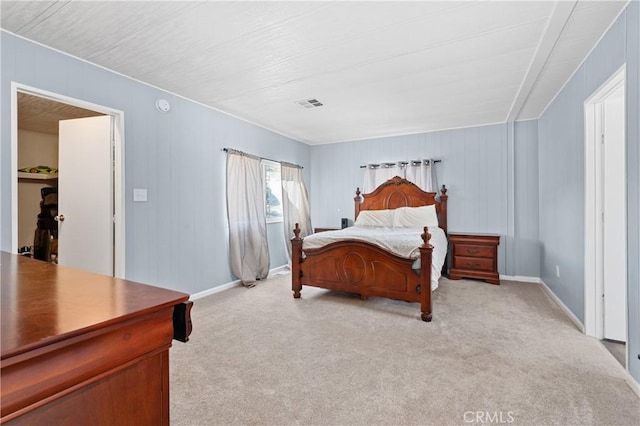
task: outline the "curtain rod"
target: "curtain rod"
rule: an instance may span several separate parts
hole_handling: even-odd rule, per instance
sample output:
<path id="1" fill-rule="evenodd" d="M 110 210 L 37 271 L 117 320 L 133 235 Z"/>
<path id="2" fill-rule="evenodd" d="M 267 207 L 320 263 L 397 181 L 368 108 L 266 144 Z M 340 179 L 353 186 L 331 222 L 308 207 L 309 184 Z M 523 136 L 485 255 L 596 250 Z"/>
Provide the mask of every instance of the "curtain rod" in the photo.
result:
<path id="1" fill-rule="evenodd" d="M 286 166 L 303 169 L 303 166 L 288 162 L 275 160 L 258 156 L 253 154 L 248 153 L 238 150 L 231 148 L 224 148 L 221 150 L 228 153 L 232 153 L 260 160 L 265 160 L 274 162 L 279 163 Z"/>
<path id="2" fill-rule="evenodd" d="M 378 164 L 361 165 L 360 168 L 368 168 L 366 167 L 377 168 L 382 166 L 386 167 L 390 167 L 398 165 L 403 166 L 410 164 L 414 166 L 418 165 L 423 164 L 429 165 L 431 160 L 435 164 L 443 161 L 439 159 L 428 160 L 430 159 L 425 159 L 423 160 L 402 161 L 396 162 L 386 162 Z"/>

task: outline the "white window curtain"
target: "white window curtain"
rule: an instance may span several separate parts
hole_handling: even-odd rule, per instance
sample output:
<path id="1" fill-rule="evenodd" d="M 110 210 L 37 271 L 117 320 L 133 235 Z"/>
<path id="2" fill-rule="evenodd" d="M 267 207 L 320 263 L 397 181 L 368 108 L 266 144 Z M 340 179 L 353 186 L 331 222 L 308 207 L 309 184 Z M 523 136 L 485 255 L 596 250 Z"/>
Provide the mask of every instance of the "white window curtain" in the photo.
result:
<path id="1" fill-rule="evenodd" d="M 365 173 L 363 188 L 362 192 L 366 194 L 371 192 L 381 184 L 391 178 L 398 176 L 405 178 L 405 167 L 403 167 L 397 163 L 384 163 L 377 166 L 367 165 Z"/>
<path id="2" fill-rule="evenodd" d="M 281 169 L 282 195 L 283 201 L 283 222 L 286 250 L 289 267 L 291 264 L 291 240 L 296 222 L 301 228 L 300 237 L 304 237 L 313 233 L 312 229 L 307 189 L 303 181 L 302 168 L 282 162 Z"/>
<path id="3" fill-rule="evenodd" d="M 258 279 L 265 279 L 269 272 L 269 256 L 267 236 L 261 161 L 255 157 L 231 150 L 227 150 L 227 207 L 229 230 L 231 266 L 233 274 L 240 279 L 245 286 L 253 287 Z"/>
<path id="4" fill-rule="evenodd" d="M 424 191 L 429 192 L 438 192 L 438 184 L 435 164 L 433 159 L 429 159 L 418 162 L 410 162 L 406 167 L 406 179 L 417 185 L 419 187 Z"/>

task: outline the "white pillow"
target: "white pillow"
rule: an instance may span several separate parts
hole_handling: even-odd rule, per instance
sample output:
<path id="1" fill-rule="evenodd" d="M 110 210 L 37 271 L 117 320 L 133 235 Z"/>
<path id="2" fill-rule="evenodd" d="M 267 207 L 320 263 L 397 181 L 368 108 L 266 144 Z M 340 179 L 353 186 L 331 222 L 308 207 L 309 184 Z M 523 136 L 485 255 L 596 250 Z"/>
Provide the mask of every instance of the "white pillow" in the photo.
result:
<path id="1" fill-rule="evenodd" d="M 387 227 L 393 226 L 393 222 L 394 214 L 393 210 L 364 210 L 360 212 L 355 222 L 355 226 Z"/>
<path id="2" fill-rule="evenodd" d="M 426 226 L 429 227 L 438 227 L 439 225 L 435 205 L 427 205 L 429 206 L 413 207 L 402 207 L 395 210 L 393 223 L 393 227 L 408 227 L 421 228 Z"/>

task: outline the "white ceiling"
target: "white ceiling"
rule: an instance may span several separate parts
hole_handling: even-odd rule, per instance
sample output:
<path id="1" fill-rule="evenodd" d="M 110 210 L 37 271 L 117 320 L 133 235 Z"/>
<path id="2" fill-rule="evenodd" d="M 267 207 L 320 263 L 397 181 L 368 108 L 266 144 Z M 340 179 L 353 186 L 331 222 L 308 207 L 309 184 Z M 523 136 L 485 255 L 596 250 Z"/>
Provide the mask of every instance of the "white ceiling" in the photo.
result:
<path id="1" fill-rule="evenodd" d="M 17 101 L 18 109 L 18 129 L 34 131 L 35 132 L 52 134 L 57 136 L 59 132 L 59 121 L 63 120 L 105 115 L 99 112 L 93 111 L 54 101 L 45 98 L 22 93 L 18 93 Z"/>
<path id="2" fill-rule="evenodd" d="M 309 144 L 328 143 L 537 118 L 628 2 L 624 1 L 569 1 L 323 2 L 201 2 L 139 1 L 97 2 L 93 1 L 17 2 L 1 0 L 1 25 L 4 29 L 244 119 Z M 305 109 L 296 102 L 317 98 L 324 106 Z"/>

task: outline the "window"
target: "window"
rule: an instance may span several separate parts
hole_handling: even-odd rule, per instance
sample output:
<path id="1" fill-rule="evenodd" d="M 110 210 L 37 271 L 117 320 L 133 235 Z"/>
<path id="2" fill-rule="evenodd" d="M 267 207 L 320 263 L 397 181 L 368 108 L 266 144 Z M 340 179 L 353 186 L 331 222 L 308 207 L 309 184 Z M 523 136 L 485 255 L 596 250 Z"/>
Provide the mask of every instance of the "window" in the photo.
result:
<path id="1" fill-rule="evenodd" d="M 281 169 L 279 163 L 266 160 L 262 161 L 264 184 L 264 192 L 266 219 L 267 223 L 283 222 L 282 201 L 281 178 Z"/>

